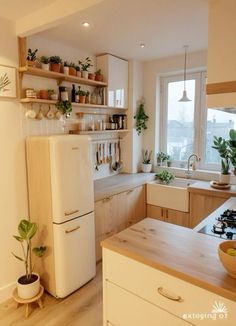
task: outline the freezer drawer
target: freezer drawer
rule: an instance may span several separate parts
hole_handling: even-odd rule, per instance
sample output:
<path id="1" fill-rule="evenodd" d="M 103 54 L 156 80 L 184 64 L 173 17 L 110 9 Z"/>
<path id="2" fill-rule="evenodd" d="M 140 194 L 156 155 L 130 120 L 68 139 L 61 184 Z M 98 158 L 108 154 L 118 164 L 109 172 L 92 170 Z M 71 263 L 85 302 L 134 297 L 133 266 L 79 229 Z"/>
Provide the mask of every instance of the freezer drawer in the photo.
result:
<path id="1" fill-rule="evenodd" d="M 50 147 L 51 175 L 52 210 L 53 222 L 60 223 L 67 221 L 78 216 L 81 216 L 90 212 L 94 211 L 94 198 L 92 174 L 92 165 L 90 141 L 88 136 L 67 135 L 66 137 L 54 136 L 49 138 Z"/>
<path id="2" fill-rule="evenodd" d="M 95 236 L 94 217 L 94 213 L 91 213 L 59 225 L 53 223 L 54 243 L 55 275 L 56 291 L 56 297 L 63 298 L 79 288 L 94 277 L 96 273 L 95 246 Z"/>

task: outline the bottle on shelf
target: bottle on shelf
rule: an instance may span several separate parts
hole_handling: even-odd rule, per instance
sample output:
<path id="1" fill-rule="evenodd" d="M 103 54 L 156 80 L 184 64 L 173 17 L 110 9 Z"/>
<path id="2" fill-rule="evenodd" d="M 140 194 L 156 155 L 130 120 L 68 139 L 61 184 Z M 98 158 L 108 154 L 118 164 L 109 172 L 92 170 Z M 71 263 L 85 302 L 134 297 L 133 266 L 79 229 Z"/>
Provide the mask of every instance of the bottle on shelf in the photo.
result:
<path id="1" fill-rule="evenodd" d="M 72 84 L 71 98 L 71 102 L 75 102 L 75 98 L 76 94 L 75 86 L 76 85 Z"/>

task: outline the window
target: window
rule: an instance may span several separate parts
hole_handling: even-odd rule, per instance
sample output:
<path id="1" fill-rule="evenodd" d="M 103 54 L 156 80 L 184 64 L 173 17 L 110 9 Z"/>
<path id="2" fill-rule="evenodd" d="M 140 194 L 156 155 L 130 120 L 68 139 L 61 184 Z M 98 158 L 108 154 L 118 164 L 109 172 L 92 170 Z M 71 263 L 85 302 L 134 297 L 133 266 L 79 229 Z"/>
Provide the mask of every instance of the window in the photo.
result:
<path id="1" fill-rule="evenodd" d="M 190 102 L 179 102 L 184 88 L 182 75 L 165 77 L 161 77 L 161 99 L 160 132 L 160 148 L 171 156 L 177 167 L 182 162 L 187 160 L 188 156 L 192 153 L 196 153 L 201 159 L 201 164 L 200 168 L 214 170 L 220 169 L 220 158 L 217 151 L 212 148 L 214 136 L 228 138 L 229 130 L 236 127 L 236 113 L 226 109 L 223 110 L 206 108 L 206 96 L 205 92 L 206 72 L 197 72 L 199 73 L 188 74 L 188 78 L 186 82 L 186 88 L 188 96 L 191 100 Z"/>

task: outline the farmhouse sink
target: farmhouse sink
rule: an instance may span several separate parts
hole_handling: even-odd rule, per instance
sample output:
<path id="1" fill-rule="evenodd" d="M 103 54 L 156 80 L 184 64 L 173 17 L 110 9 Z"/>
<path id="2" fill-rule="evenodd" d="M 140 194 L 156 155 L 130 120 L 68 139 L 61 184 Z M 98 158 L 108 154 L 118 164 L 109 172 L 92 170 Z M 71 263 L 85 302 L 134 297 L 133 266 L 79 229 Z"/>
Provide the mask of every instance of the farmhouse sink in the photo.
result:
<path id="1" fill-rule="evenodd" d="M 196 180 L 176 178 L 167 185 L 163 184 L 158 181 L 155 181 L 147 183 L 147 204 L 157 206 L 168 208 L 184 212 L 189 212 L 189 197 L 188 186 L 198 181 Z"/>

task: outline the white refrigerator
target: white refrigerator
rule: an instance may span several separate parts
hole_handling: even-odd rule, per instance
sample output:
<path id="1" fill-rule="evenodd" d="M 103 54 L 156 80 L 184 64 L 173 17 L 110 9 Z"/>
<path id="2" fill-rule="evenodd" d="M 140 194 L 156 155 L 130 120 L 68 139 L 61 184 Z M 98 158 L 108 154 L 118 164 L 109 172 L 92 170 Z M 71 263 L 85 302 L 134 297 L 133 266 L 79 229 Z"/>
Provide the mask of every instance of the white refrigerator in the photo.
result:
<path id="1" fill-rule="evenodd" d="M 26 140 L 30 219 L 36 222 L 39 227 L 37 245 L 47 245 L 46 255 L 42 258 L 37 258 L 35 266 L 47 291 L 56 297 L 63 298 L 79 288 L 93 278 L 96 273 L 95 244 L 94 207 L 94 195 L 92 173 L 91 144 L 88 136 L 72 135 L 59 135 L 44 137 L 30 137 Z"/>

